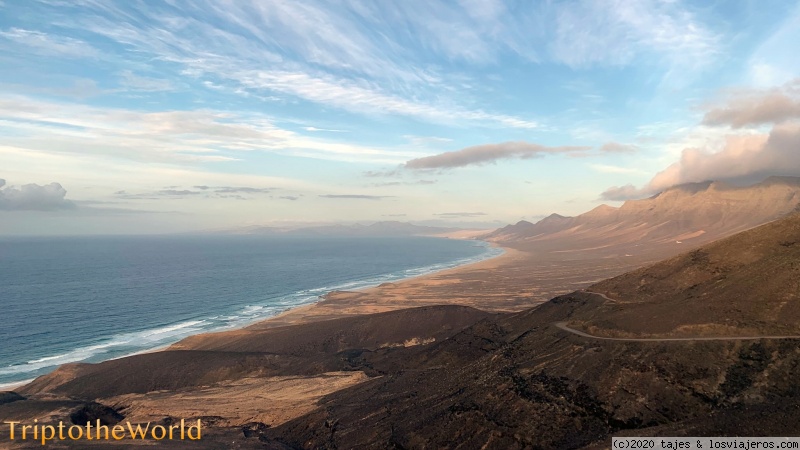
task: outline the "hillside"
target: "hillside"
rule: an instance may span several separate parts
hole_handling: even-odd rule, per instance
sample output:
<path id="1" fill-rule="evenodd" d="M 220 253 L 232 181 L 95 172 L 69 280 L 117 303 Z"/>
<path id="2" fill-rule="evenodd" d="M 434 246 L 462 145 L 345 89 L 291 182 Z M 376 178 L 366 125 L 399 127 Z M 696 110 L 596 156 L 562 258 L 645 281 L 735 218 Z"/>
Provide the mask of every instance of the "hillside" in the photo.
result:
<path id="1" fill-rule="evenodd" d="M 620 208 L 601 205 L 590 211 L 575 217 L 551 215 L 534 224 L 524 221 L 500 229 L 482 237 L 488 240 L 516 247 L 558 252 L 616 251 L 619 255 L 640 253 L 656 249 L 670 252 L 669 247 L 676 247 L 673 254 L 684 248 L 703 244 L 759 225 L 778 218 L 796 209 L 800 203 L 800 178 L 786 177 L 771 177 L 755 185 L 742 187 L 719 182 L 696 183 L 673 187 L 648 199 L 626 201 Z"/>
<path id="2" fill-rule="evenodd" d="M 775 334 L 800 334 L 800 212 L 788 217 L 736 235 L 674 258 L 593 285 L 587 290 L 600 293 L 616 300 L 615 304 L 603 312 L 602 319 L 592 320 L 592 326 L 637 334 L 648 333 L 670 333 L 678 335 L 696 335 L 720 333 L 744 335 L 748 333 Z"/>

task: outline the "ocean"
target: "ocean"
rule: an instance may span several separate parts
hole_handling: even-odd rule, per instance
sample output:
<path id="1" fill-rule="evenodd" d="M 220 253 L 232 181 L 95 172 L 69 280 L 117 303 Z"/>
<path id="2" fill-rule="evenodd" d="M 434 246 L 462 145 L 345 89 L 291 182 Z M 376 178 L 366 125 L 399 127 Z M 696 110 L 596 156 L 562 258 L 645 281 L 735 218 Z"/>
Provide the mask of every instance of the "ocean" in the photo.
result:
<path id="1" fill-rule="evenodd" d="M 238 327 L 273 316 L 290 308 L 317 301 L 320 295 L 332 290 L 357 289 L 424 274 L 496 256 L 502 251 L 482 242 L 423 237 L 361 238 L 307 236 L 144 236 L 138 237 L 74 237 L 0 238 L 0 388 L 50 372 L 59 365 L 71 362 L 97 362 L 164 347 L 192 334 Z"/>

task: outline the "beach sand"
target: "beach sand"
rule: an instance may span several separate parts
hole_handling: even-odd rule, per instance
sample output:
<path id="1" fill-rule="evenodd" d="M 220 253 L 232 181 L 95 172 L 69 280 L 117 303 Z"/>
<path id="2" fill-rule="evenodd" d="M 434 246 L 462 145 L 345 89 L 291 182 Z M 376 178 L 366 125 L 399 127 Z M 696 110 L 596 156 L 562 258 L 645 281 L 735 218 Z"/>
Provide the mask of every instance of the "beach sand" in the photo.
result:
<path id="1" fill-rule="evenodd" d="M 215 426 L 240 426 L 255 422 L 274 426 L 303 415 L 314 409 L 317 402 L 323 396 L 367 380 L 367 376 L 362 372 L 330 372 L 311 376 L 252 377 L 222 382 L 209 386 L 184 392 L 155 392 L 143 394 L 129 394 L 99 399 L 100 403 L 114 407 L 124 406 L 127 420 L 136 423 L 157 422 L 165 417 L 190 417 L 207 416 L 210 411 L 220 418 Z"/>
<path id="2" fill-rule="evenodd" d="M 229 334 L 235 334 L 351 316 L 376 313 L 423 306 L 451 304 L 471 307 L 489 312 L 516 312 L 536 306 L 556 296 L 571 292 L 640 266 L 651 261 L 640 258 L 612 258 L 602 252 L 579 258 L 567 258 L 553 253 L 502 246 L 504 253 L 496 257 L 478 262 L 360 290 L 328 292 L 316 303 L 293 308 L 281 314 L 248 326 L 243 329 L 195 335 L 173 345 L 169 349 L 191 349 L 205 346 L 207 341 Z M 470 234 L 459 238 L 471 238 Z"/>

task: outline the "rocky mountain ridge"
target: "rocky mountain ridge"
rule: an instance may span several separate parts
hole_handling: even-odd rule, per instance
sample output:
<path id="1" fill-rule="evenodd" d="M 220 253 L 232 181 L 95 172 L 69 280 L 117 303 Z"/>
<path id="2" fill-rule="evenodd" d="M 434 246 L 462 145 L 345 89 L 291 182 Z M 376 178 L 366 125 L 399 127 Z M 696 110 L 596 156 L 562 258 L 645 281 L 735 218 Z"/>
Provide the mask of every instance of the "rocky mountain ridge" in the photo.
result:
<path id="1" fill-rule="evenodd" d="M 570 217 L 553 214 L 535 223 L 524 221 L 501 228 L 480 238 L 514 246 L 536 246 L 555 251 L 572 251 L 614 247 L 630 249 L 636 246 L 675 244 L 702 244 L 776 219 L 800 207 L 800 177 L 771 177 L 757 184 L 743 187 L 721 182 L 694 183 L 673 187 L 647 199 L 627 201 L 618 208 L 606 205 L 601 205 L 581 215 Z"/>

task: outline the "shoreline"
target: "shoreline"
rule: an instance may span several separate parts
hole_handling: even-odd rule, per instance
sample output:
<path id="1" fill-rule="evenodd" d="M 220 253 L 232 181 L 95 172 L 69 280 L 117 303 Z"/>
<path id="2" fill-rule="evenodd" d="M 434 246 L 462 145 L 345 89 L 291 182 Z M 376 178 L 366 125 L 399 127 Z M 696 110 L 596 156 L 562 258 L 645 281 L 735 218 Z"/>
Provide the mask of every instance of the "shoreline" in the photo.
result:
<path id="1" fill-rule="evenodd" d="M 219 339 L 224 340 L 270 329 L 350 317 L 435 305 L 457 305 L 470 307 L 492 313 L 511 312 L 537 306 L 545 301 L 526 296 L 522 300 L 516 299 L 495 302 L 498 292 L 502 297 L 506 292 L 494 286 L 489 288 L 496 296 L 477 296 L 473 293 L 455 290 L 455 295 L 441 295 L 438 290 L 443 288 L 451 294 L 454 283 L 477 276 L 483 278 L 490 277 L 502 286 L 502 278 L 494 275 L 505 272 L 509 268 L 523 267 L 532 261 L 530 253 L 488 242 L 492 247 L 502 249 L 503 253 L 481 260 L 425 274 L 351 291 L 332 291 L 322 296 L 316 302 L 292 308 L 277 315 L 236 329 L 192 335 L 170 346 L 165 350 L 200 350 Z"/>
<path id="2" fill-rule="evenodd" d="M 488 241 L 479 241 L 486 243 L 488 247 L 502 250 L 502 253 L 483 259 L 431 272 L 352 290 L 332 290 L 318 297 L 317 301 L 292 307 L 274 316 L 255 321 L 245 326 L 227 330 L 194 334 L 183 339 L 167 347 L 155 351 L 191 349 L 217 337 L 234 335 L 267 329 L 366 314 L 424 306 L 424 304 L 403 304 L 375 311 L 368 303 L 344 306 L 335 297 L 339 295 L 350 296 L 380 296 L 383 289 L 405 285 L 416 282 L 424 284 L 439 276 L 453 276 L 465 271 L 494 269 L 502 263 L 518 260 L 523 252 Z M 340 309 L 337 313 L 330 314 L 329 308 Z M 434 304 L 453 304 L 445 301 Z"/>
<path id="3" fill-rule="evenodd" d="M 511 250 L 491 242 L 472 239 L 472 236 L 464 236 L 454 237 L 447 235 L 435 235 L 422 237 L 480 242 L 486 250 L 473 258 L 481 258 L 479 259 L 467 261 L 452 267 L 447 267 L 424 273 L 382 282 L 380 281 L 350 290 L 339 290 L 334 287 L 330 290 L 326 290 L 324 294 L 316 296 L 313 301 L 290 306 L 275 315 L 259 318 L 241 323 L 229 328 L 212 329 L 187 335 L 172 343 L 163 344 L 149 349 L 145 349 L 93 362 L 93 364 L 145 354 L 154 353 L 179 348 L 183 341 L 200 336 L 214 335 L 235 332 L 263 326 L 262 324 L 281 320 L 286 316 L 311 308 L 320 303 L 325 301 L 329 295 L 339 292 L 366 292 L 387 284 L 405 283 L 410 280 L 422 279 L 444 272 L 448 272 L 498 259 L 504 257 Z M 0 392 L 13 391 L 29 384 L 40 377 L 50 374 L 67 364 L 83 363 L 81 361 L 69 361 L 56 365 L 48 372 L 23 380 L 0 383 Z M 502 253 L 486 256 L 493 249 L 500 249 Z M 406 270 L 420 270 L 436 265 L 434 264 Z M 347 282 L 342 284 L 359 284 L 370 280 L 358 281 Z"/>
<path id="4" fill-rule="evenodd" d="M 305 320 L 314 316 L 310 313 L 322 303 L 326 302 L 335 303 L 337 295 L 361 294 L 372 295 L 380 295 L 382 289 L 389 287 L 402 287 L 401 285 L 413 282 L 425 283 L 438 276 L 455 275 L 463 271 L 477 268 L 487 263 L 485 269 L 494 269 L 497 263 L 519 258 L 519 254 L 524 252 L 483 240 L 491 247 L 501 249 L 503 253 L 481 260 L 467 263 L 429 273 L 414 276 L 380 284 L 352 290 L 332 290 L 320 296 L 318 301 L 288 309 L 276 315 L 250 324 L 236 330 L 254 330 L 282 326 L 287 326 L 310 322 L 316 320 Z M 331 318 L 329 314 L 318 319 L 325 320 L 341 317 L 346 317 L 361 314 L 371 314 L 379 311 L 366 311 L 361 313 L 351 314 L 342 314 Z M 415 306 L 404 306 L 396 309 L 402 309 Z"/>

